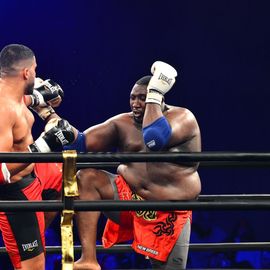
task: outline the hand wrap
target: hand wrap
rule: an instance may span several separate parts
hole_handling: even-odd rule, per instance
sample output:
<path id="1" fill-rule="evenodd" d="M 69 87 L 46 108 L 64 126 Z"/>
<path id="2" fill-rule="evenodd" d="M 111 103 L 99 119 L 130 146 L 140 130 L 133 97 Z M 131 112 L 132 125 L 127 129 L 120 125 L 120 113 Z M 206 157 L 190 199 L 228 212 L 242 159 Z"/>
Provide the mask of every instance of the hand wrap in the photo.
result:
<path id="1" fill-rule="evenodd" d="M 10 183 L 10 173 L 6 165 L 6 163 L 0 163 L 0 185 Z"/>

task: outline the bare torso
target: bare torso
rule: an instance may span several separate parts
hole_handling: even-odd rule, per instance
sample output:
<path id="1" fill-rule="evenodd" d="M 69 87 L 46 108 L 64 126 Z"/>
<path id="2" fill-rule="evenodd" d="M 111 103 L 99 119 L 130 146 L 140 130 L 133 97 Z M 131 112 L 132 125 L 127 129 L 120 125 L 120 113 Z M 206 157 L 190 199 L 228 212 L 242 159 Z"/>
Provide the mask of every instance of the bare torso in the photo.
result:
<path id="1" fill-rule="evenodd" d="M 199 194 L 201 190 L 201 185 L 199 176 L 197 172 L 198 164 L 180 164 L 148 162 L 144 163 L 136 163 L 121 164 L 118 168 L 118 173 L 123 176 L 134 192 L 148 200 L 185 200 L 196 198 Z M 132 114 L 121 114 L 120 117 L 115 119 L 115 124 L 117 128 L 118 136 L 118 149 L 122 152 L 134 152 L 147 151 L 144 144 L 140 125 L 134 122 Z M 195 118 L 194 119 L 193 129 L 191 132 L 191 136 L 182 141 L 177 141 L 177 137 L 171 139 L 169 148 L 163 151 L 194 152 L 201 152 L 201 146 L 200 131 Z M 164 114 L 171 124 L 172 128 L 180 124 L 176 122 L 173 122 L 181 120 L 181 113 L 185 118 L 187 113 L 194 117 L 194 116 L 187 109 L 176 107 L 170 107 L 170 109 Z"/>
<path id="2" fill-rule="evenodd" d="M 5 97 L 1 97 L 0 100 L 1 113 L 1 117 L 0 121 L 4 123 L 1 129 L 4 129 L 0 136 L 1 136 L 2 143 L 0 145 L 0 152 L 28 152 L 27 146 L 33 142 L 31 131 L 34 120 L 34 116 L 26 106 L 22 100 L 19 102 L 9 99 Z M 29 164 L 31 165 L 24 166 L 15 173 L 11 178 L 11 182 L 15 182 L 21 180 L 23 176 L 30 174 L 33 170 L 34 164 Z M 20 166 L 20 164 L 8 164 L 12 168 L 15 166 Z"/>

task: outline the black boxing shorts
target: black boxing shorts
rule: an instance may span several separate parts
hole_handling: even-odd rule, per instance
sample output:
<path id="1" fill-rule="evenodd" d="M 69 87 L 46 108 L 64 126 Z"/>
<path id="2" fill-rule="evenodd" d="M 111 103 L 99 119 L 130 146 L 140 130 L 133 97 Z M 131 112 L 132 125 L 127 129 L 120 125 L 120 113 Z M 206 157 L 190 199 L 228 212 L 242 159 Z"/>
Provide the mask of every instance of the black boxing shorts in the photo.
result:
<path id="1" fill-rule="evenodd" d="M 44 233 L 45 226 L 44 219 L 44 212 L 0 212 L 0 227 L 5 245 L 13 265 L 16 269 L 21 268 L 21 261 L 30 259 L 40 254 L 44 251 L 44 246 L 45 242 Z M 42 186 L 38 178 L 29 175 L 17 182 L 0 186 L 0 200 L 41 200 Z"/>
<path id="2" fill-rule="evenodd" d="M 45 240 L 44 232 L 45 230 L 44 212 L 0 212 L 0 229 L 2 232 L 4 242 L 13 265 L 16 269 L 21 268 L 21 261 L 33 258 L 44 252 Z M 26 176 L 21 180 L 17 182 L 0 186 L 0 200 L 19 200 L 40 201 L 46 199 L 56 199 L 62 188 L 62 163 L 37 163 L 34 168 L 35 174 Z"/>

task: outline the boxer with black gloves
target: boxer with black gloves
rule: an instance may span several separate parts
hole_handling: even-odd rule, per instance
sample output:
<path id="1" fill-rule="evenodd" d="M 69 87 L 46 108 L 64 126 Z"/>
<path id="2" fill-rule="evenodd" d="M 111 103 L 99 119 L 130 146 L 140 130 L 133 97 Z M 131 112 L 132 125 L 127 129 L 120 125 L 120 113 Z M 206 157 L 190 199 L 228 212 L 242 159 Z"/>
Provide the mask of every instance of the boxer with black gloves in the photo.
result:
<path id="1" fill-rule="evenodd" d="M 49 128 L 34 142 L 31 132 L 34 121 L 34 116 L 27 106 L 31 103 L 34 108 L 47 108 L 47 103 L 55 104 L 55 97 L 57 100 L 62 93 L 61 89 L 50 81 L 42 82 L 35 92 L 34 91 L 36 72 L 36 59 L 32 50 L 24 45 L 18 44 L 10 44 L 3 48 L 0 53 L 0 152 L 23 152 L 36 151 L 46 152 L 51 151 L 56 151 L 65 144 L 73 141 L 76 136 L 76 131 L 70 126 L 66 120 L 59 120 L 54 127 Z M 45 221 L 43 212 L 0 212 L 0 228 L 6 248 L 15 269 L 28 270 L 45 270 L 45 255 L 44 251 L 45 243 Z M 39 201 L 43 199 L 57 199 L 62 187 L 62 163 L 0 163 L 0 200 L 28 200 Z M 51 113 L 47 111 L 41 115 L 46 121 L 50 120 Z M 29 95 L 33 95 L 31 100 Z M 27 102 L 23 101 L 28 98 Z"/>

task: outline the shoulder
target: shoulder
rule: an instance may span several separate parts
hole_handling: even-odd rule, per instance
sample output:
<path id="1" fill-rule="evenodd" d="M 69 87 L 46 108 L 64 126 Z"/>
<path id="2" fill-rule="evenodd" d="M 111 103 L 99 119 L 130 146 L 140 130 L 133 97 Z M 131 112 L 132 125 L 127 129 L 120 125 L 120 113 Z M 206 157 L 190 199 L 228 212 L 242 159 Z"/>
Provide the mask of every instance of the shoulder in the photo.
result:
<path id="1" fill-rule="evenodd" d="M 182 133 L 183 136 L 187 137 L 191 137 L 195 136 L 200 135 L 200 128 L 195 116 L 189 109 L 181 107 L 177 107 L 171 106 L 169 108 L 167 116 L 165 115 L 167 118 L 175 134 Z"/>
<path id="2" fill-rule="evenodd" d="M 18 108 L 17 103 L 13 102 L 5 102 L 1 97 L 0 100 L 0 124 L 2 132 L 5 128 L 5 130 L 9 129 L 15 125 L 20 118 L 21 114 L 18 110 Z"/>
<path id="3" fill-rule="evenodd" d="M 14 102 L 15 101 L 5 99 L 0 97 L 0 112 L 2 116 L 1 115 L 2 119 L 4 115 L 5 119 L 8 115 L 10 117 L 15 116 L 19 106 L 18 107 L 18 103 Z"/>
<path id="4" fill-rule="evenodd" d="M 168 105 L 167 115 L 168 119 L 170 119 L 180 121 L 184 121 L 188 123 L 197 123 L 197 121 L 195 115 L 188 109 L 183 107 L 179 107 L 173 106 Z M 165 115 L 166 117 L 166 112 Z"/>
<path id="5" fill-rule="evenodd" d="M 132 113 L 123 113 L 116 115 L 106 120 L 105 122 L 111 123 L 115 125 L 117 125 L 130 122 L 132 119 Z"/>
<path id="6" fill-rule="evenodd" d="M 86 130 L 85 129 L 85 133 L 92 132 L 94 131 L 92 130 L 98 131 L 109 132 L 109 133 L 117 131 L 119 128 L 120 127 L 124 125 L 130 121 L 130 114 L 128 113 L 123 113 L 111 117 L 101 123 L 95 125 L 90 127 Z"/>
<path id="7" fill-rule="evenodd" d="M 200 149 L 200 129 L 196 119 L 194 115 L 190 110 L 186 108 L 180 107 L 169 106 L 169 110 L 167 111 L 167 115 L 165 114 L 171 126 L 172 130 L 172 134 L 171 145 L 174 146 L 180 147 L 181 151 L 186 150 L 192 151 L 196 151 Z"/>
<path id="8" fill-rule="evenodd" d="M 121 113 L 111 117 L 111 118 L 108 119 L 108 121 L 126 121 L 130 119 L 132 115 L 132 113 L 131 112 L 127 113 L 128 112 L 124 113 Z"/>

